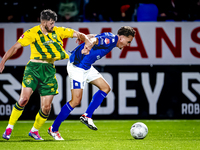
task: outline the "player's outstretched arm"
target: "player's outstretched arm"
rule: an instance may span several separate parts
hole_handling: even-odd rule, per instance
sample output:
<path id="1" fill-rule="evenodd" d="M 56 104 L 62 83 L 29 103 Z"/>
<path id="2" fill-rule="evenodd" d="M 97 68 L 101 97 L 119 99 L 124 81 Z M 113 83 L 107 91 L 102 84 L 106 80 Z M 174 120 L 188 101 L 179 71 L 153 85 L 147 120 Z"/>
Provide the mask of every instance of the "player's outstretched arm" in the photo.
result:
<path id="1" fill-rule="evenodd" d="M 96 45 L 98 45 L 98 38 L 94 37 L 92 38 L 90 38 L 91 43 L 92 41 L 93 46 Z"/>
<path id="2" fill-rule="evenodd" d="M 90 39 L 95 37 L 97 34 L 87 34 L 86 36 Z M 76 43 L 81 44 L 82 41 L 81 40 L 77 38 Z"/>
<path id="3" fill-rule="evenodd" d="M 0 63 L 0 73 L 2 73 L 4 69 L 5 65 L 5 63 L 10 57 L 16 53 L 18 49 L 22 47 L 20 43 L 18 42 L 16 42 L 5 54 L 2 59 Z"/>
<path id="4" fill-rule="evenodd" d="M 85 42 L 85 45 L 83 51 L 82 49 L 82 54 L 86 54 L 85 55 L 89 54 L 89 52 L 93 46 L 93 44 L 86 35 L 80 32 L 76 31 L 74 31 L 73 37 L 75 37 L 79 39 L 84 42 Z"/>
<path id="5" fill-rule="evenodd" d="M 87 36 L 89 39 L 93 38 L 98 34 L 87 34 Z"/>

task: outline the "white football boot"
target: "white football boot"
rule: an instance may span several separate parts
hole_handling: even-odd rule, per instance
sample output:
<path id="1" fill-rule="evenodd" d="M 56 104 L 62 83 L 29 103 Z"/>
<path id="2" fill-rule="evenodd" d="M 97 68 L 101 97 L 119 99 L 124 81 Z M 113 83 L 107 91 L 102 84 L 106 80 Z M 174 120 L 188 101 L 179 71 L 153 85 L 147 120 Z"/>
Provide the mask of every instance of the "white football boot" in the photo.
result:
<path id="1" fill-rule="evenodd" d="M 64 140 L 61 136 L 59 132 L 57 131 L 58 132 L 54 132 L 52 131 L 52 127 L 53 126 L 49 127 L 48 132 L 48 134 L 52 136 L 55 140 Z"/>
<path id="2" fill-rule="evenodd" d="M 98 130 L 98 129 L 93 122 L 93 120 L 85 115 L 84 113 L 80 118 L 80 121 L 91 129 L 94 130 Z"/>

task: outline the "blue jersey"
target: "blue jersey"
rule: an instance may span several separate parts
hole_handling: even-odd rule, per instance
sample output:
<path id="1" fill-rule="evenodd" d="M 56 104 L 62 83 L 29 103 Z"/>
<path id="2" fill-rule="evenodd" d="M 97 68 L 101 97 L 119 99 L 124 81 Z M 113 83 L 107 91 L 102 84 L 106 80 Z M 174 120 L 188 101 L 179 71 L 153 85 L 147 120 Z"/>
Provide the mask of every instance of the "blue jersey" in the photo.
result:
<path id="1" fill-rule="evenodd" d="M 110 52 L 116 45 L 118 40 L 118 36 L 108 32 L 106 32 L 96 36 L 94 37 L 98 38 L 98 45 L 94 45 L 92 49 L 91 49 L 89 54 L 87 55 L 81 54 L 81 51 L 84 47 L 85 43 L 83 43 L 74 49 L 71 53 L 72 53 L 70 57 L 70 63 L 72 63 L 76 66 L 85 70 L 91 69 L 90 68 L 91 66 L 95 61 L 100 59 Z"/>

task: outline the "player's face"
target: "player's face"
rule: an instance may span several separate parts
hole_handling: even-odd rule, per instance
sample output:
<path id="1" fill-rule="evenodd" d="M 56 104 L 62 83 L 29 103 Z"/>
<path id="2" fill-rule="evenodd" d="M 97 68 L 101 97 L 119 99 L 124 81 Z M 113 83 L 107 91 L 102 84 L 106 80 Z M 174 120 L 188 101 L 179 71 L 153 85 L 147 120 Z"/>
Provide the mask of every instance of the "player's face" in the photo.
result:
<path id="1" fill-rule="evenodd" d="M 47 32 L 53 32 L 54 24 L 55 26 L 55 21 L 51 20 L 50 21 L 46 21 L 45 30 L 46 28 Z"/>
<path id="2" fill-rule="evenodd" d="M 118 40 L 117 47 L 121 49 L 122 49 L 126 46 L 130 46 L 129 45 L 132 41 L 133 40 L 133 36 L 130 35 L 127 37 L 123 35 L 120 35 L 119 38 L 119 42 Z"/>

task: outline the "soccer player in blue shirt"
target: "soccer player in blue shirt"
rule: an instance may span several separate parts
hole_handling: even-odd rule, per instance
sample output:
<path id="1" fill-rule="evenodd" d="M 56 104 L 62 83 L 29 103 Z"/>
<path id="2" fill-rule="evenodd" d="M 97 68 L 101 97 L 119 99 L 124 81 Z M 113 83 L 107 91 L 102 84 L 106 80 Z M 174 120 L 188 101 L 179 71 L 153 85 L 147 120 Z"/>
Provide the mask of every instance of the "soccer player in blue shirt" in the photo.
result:
<path id="1" fill-rule="evenodd" d="M 107 32 L 97 35 L 92 34 L 88 35 L 89 38 L 94 45 L 90 51 L 84 48 L 85 43 L 83 43 L 77 47 L 71 52 L 70 61 L 68 61 L 67 69 L 70 80 L 71 91 L 72 95 L 72 99 L 63 106 L 59 114 L 50 128 L 49 126 L 48 133 L 56 140 L 64 140 L 58 131 L 61 124 L 68 116 L 73 109 L 81 103 L 83 91 L 85 84 L 89 83 L 99 88 L 99 89 L 93 96 L 92 100 L 89 105 L 85 113 L 80 117 L 80 121 L 86 125 L 93 130 L 97 130 L 97 128 L 93 122 L 92 117 L 93 113 L 101 104 L 103 100 L 107 95 L 111 89 L 109 85 L 103 77 L 92 65 L 96 61 L 100 59 L 111 51 L 115 46 L 121 49 L 130 44 L 135 36 L 135 32 L 133 28 L 128 26 L 122 26 L 118 31 L 117 35 L 112 34 Z"/>

